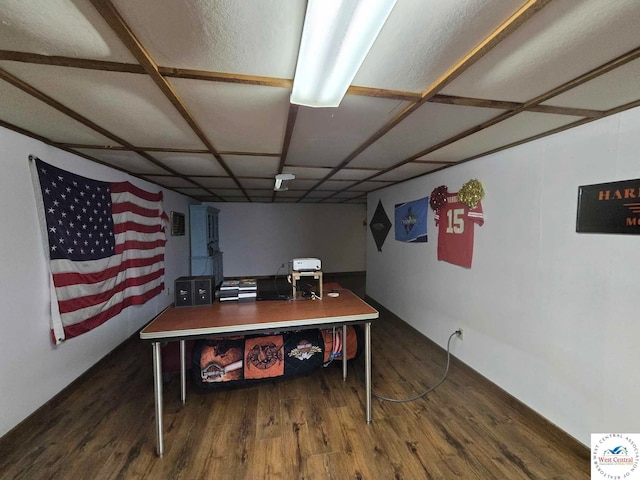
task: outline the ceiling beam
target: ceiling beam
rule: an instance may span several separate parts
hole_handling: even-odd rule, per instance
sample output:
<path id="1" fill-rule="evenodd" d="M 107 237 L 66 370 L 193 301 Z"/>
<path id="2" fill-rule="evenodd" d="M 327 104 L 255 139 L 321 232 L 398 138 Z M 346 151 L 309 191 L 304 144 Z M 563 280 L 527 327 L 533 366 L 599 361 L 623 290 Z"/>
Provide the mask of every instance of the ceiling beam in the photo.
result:
<path id="1" fill-rule="evenodd" d="M 230 168 L 222 158 L 181 99 L 173 87 L 160 72 L 157 65 L 113 5 L 110 0 L 90 0 L 93 5 L 124 44 L 138 61 L 145 71 L 176 109 L 234 182 L 249 199 L 248 195 Z"/>

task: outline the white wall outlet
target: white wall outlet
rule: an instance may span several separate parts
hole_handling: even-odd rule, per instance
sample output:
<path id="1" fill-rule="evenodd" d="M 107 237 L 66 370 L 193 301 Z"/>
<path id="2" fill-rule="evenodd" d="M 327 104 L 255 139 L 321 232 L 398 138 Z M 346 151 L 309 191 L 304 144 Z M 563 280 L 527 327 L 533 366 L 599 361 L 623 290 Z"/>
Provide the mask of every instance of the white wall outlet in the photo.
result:
<path id="1" fill-rule="evenodd" d="M 458 339 L 463 340 L 464 332 L 462 327 L 459 327 L 457 330 Z"/>

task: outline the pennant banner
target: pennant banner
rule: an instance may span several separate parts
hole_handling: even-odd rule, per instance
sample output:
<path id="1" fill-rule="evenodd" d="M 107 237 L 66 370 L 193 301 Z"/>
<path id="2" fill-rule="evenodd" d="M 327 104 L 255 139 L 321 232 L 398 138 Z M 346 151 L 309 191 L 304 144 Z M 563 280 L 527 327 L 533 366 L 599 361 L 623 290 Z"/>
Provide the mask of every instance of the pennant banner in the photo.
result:
<path id="1" fill-rule="evenodd" d="M 428 242 L 427 231 L 427 217 L 429 202 L 429 197 L 425 197 L 421 199 L 409 202 L 397 204 L 395 206 L 395 239 L 399 241 L 411 243 Z"/>
<path id="2" fill-rule="evenodd" d="M 152 193 L 143 190 L 128 182 L 109 183 L 90 179 L 71 173 L 35 159 L 37 184 L 36 193 L 39 205 L 43 237 L 49 260 L 51 291 L 52 333 L 56 343 L 89 331 L 115 316 L 128 306 L 142 304 L 161 293 L 164 288 L 165 223 L 168 218 L 162 209 L 162 192 Z"/>
<path id="3" fill-rule="evenodd" d="M 382 251 L 382 247 L 391 228 L 391 223 L 385 211 L 381 201 L 379 200 L 376 210 L 370 222 L 370 229 L 378 250 L 378 251 Z"/>

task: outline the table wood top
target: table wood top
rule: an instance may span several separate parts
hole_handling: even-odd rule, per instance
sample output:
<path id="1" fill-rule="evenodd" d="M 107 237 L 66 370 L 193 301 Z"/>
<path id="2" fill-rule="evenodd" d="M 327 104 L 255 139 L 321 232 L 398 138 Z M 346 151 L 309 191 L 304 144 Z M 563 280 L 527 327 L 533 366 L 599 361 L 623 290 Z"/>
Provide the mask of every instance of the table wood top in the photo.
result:
<path id="1" fill-rule="evenodd" d="M 328 326 L 334 324 L 355 323 L 378 318 L 379 312 L 350 291 L 338 290 L 339 296 L 335 297 L 324 296 L 321 300 L 300 299 L 285 301 L 215 302 L 211 305 L 192 307 L 169 307 L 141 330 L 140 338 L 144 340 L 154 340 L 224 334 L 235 334 L 273 329 Z"/>

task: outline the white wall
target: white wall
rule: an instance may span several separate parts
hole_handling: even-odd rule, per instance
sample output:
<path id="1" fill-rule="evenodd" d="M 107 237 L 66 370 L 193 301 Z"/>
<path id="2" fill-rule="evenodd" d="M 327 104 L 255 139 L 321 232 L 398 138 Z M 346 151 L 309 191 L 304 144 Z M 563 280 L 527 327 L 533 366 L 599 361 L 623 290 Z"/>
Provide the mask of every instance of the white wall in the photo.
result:
<path id="1" fill-rule="evenodd" d="M 366 217 L 366 205 L 326 204 L 233 203 L 211 203 L 219 209 L 220 249 L 223 253 L 224 273 L 225 277 L 246 276 L 274 276 L 283 262 L 286 268 L 279 273 L 285 273 L 290 259 L 300 257 L 316 257 L 321 259 L 324 272 L 343 272 L 364 271 L 366 267 L 365 243 L 366 239 L 366 227 L 362 224 Z"/>
<path id="2" fill-rule="evenodd" d="M 28 155 L 32 154 L 47 162 L 81 175 L 105 181 L 117 181 L 128 180 L 142 188 L 157 191 L 158 187 L 115 170 L 94 163 L 0 127 L 0 163 L 2 170 L 0 177 L 0 267 L 0 310 L 0 437 L 42 405 L 132 334 L 172 301 L 172 297 L 165 293 L 140 306 L 129 307 L 116 317 L 88 333 L 69 340 L 57 347 L 52 345 L 50 331 L 48 276 L 36 209 L 35 198 L 29 168 Z M 168 236 L 165 258 L 165 284 L 172 287 L 175 277 L 189 274 L 189 237 Z M 163 206 L 167 212 L 173 210 L 188 213 L 189 198 L 165 190 Z"/>
<path id="3" fill-rule="evenodd" d="M 369 220 L 380 198 L 393 222 L 393 204 L 429 195 L 435 187 L 444 184 L 453 192 L 472 177 L 481 181 L 487 194 L 483 202 L 485 225 L 476 229 L 473 267 L 468 269 L 437 261 L 437 232 L 430 209 L 428 244 L 412 245 L 394 241 L 392 229 L 380 253 L 369 233 L 367 237 L 367 293 L 444 348 L 449 334 L 463 326 L 465 339 L 453 341 L 451 353 L 588 446 L 591 432 L 640 432 L 640 368 L 640 317 L 638 307 L 640 299 L 640 235 L 579 234 L 575 232 L 578 185 L 640 178 L 640 107 L 583 126 L 371 194 L 368 199 Z"/>

